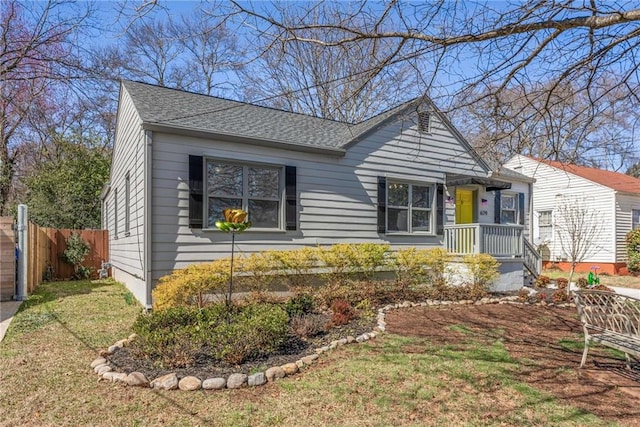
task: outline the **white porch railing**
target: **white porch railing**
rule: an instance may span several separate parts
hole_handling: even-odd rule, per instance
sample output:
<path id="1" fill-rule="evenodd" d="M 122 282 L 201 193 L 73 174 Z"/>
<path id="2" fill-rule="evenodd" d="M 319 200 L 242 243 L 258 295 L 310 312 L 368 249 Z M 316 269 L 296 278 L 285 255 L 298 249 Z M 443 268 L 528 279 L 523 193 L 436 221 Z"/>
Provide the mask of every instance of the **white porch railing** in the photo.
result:
<path id="1" fill-rule="evenodd" d="M 474 224 L 444 225 L 444 236 L 445 246 L 448 251 L 454 254 L 462 255 L 478 253 L 486 253 L 496 257 L 523 257 L 524 251 L 524 227 L 519 225 L 485 224 L 474 223 Z"/>

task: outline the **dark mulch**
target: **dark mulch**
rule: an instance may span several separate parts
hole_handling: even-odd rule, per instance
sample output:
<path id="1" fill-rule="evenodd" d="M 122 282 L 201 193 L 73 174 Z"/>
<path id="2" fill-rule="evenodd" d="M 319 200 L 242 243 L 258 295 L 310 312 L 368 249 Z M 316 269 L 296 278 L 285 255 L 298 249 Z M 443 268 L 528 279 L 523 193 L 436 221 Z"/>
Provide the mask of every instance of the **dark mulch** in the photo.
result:
<path id="1" fill-rule="evenodd" d="M 202 379 L 221 377 L 226 377 L 233 373 L 241 373 L 248 374 L 263 371 L 270 367 L 279 366 L 298 360 L 303 357 L 313 353 L 316 348 L 327 345 L 332 341 L 352 336 L 354 337 L 373 330 L 377 324 L 375 318 L 355 319 L 348 324 L 333 328 L 323 334 L 304 340 L 292 335 L 288 339 L 278 352 L 269 356 L 247 362 L 240 365 L 232 365 L 213 360 L 205 355 L 200 355 L 192 366 L 172 369 L 162 368 L 151 360 L 138 358 L 127 346 L 106 357 L 114 370 L 120 372 L 141 372 L 150 380 L 169 373 L 176 373 L 179 378 L 192 375 Z"/>

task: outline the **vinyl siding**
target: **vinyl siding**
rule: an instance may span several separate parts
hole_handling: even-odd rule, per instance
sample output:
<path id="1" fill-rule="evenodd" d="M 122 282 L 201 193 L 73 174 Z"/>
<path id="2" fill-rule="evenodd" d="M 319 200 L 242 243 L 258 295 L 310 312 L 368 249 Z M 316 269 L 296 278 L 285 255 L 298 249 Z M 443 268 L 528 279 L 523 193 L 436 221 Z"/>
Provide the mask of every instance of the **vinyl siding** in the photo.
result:
<path id="1" fill-rule="evenodd" d="M 296 166 L 299 220 L 297 231 L 265 232 L 250 230 L 236 237 L 238 253 L 250 253 L 267 249 L 293 249 L 308 245 L 328 245 L 343 242 L 389 242 L 395 247 L 413 246 L 426 247 L 441 246 L 441 236 L 409 235 L 381 235 L 377 233 L 377 176 L 413 182 L 445 183 L 445 173 L 486 176 L 486 172 L 472 157 L 464 146 L 434 117 L 431 134 L 421 134 L 411 127 L 414 122 L 407 116 L 370 133 L 349 148 L 346 155 L 341 158 L 251 145 L 157 133 L 153 134 L 153 204 L 152 208 L 153 250 L 152 270 L 154 280 L 172 270 L 196 262 L 202 262 L 228 256 L 230 247 L 230 236 L 217 230 L 193 230 L 188 227 L 188 155 L 195 155 L 246 162 Z M 446 206 L 447 221 L 452 222 L 453 210 Z"/>
<path id="2" fill-rule="evenodd" d="M 615 226 L 616 218 L 614 208 L 614 191 L 609 188 L 572 174 L 547 165 L 524 156 L 517 155 L 504 165 L 509 168 L 528 176 L 536 179 L 533 189 L 533 193 L 534 229 L 533 243 L 537 245 L 543 242 L 539 241 L 537 212 L 550 210 L 554 211 L 554 217 L 558 207 L 558 195 L 574 197 L 585 201 L 587 209 L 596 212 L 602 222 L 602 228 L 597 238 L 593 243 L 593 249 L 583 261 L 587 263 L 607 262 L 611 263 L 616 261 L 616 230 Z M 548 246 L 550 253 L 550 261 L 560 261 L 567 258 L 562 249 L 558 238 L 557 231 L 554 226 L 552 239 Z"/>
<path id="3" fill-rule="evenodd" d="M 616 196 L 615 210 L 616 220 L 616 254 L 617 262 L 625 262 L 628 260 L 627 253 L 626 234 L 632 229 L 632 210 L 640 210 L 640 195 L 617 193 Z"/>
<path id="4" fill-rule="evenodd" d="M 141 121 L 134 108 L 125 89 L 121 91 L 117 122 L 110 180 L 110 190 L 103 202 L 103 207 L 107 207 L 107 228 L 109 232 L 110 260 L 115 270 L 113 275 L 117 278 L 121 277 L 139 300 L 145 301 L 144 270 L 144 238 L 143 227 L 144 219 L 143 215 L 144 209 L 144 133 L 141 127 Z M 128 172 L 130 176 L 130 203 L 129 234 L 125 233 L 125 214 L 126 206 L 125 177 Z M 115 197 L 116 189 L 118 198 L 117 205 L 117 234 L 115 223 L 116 215 L 114 211 L 116 207 Z"/>

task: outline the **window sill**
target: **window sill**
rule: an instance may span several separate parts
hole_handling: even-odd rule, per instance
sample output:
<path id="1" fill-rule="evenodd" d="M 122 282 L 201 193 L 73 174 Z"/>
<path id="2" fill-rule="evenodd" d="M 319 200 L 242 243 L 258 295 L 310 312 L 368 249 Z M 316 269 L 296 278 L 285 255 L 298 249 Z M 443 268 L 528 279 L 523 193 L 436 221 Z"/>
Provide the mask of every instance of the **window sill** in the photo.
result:
<path id="1" fill-rule="evenodd" d="M 265 233 L 270 234 L 283 234 L 287 232 L 287 230 L 281 229 L 255 229 L 251 228 L 239 234 Z M 203 228 L 202 231 L 205 232 L 214 232 L 227 233 L 220 230 L 216 228 Z"/>
<path id="2" fill-rule="evenodd" d="M 435 237 L 439 235 L 432 233 L 419 233 L 399 232 L 387 232 L 386 231 L 385 236 L 401 236 L 405 237 L 409 236 L 414 237 Z"/>

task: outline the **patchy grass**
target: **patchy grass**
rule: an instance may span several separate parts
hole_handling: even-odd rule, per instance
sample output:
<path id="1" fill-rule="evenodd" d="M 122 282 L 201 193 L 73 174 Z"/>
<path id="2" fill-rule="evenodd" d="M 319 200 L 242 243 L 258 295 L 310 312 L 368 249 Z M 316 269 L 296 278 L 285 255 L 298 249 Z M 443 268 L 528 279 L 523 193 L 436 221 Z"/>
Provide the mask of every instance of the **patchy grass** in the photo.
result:
<path id="1" fill-rule="evenodd" d="M 2 426 L 43 425 L 179 425 L 277 426 L 288 425 L 323 426 L 328 425 L 368 426 L 407 425 L 535 425 L 592 426 L 611 425 L 591 414 L 559 402 L 552 396 L 514 379 L 522 361 L 511 358 L 499 336 L 489 344 L 474 341 L 473 334 L 465 327 L 457 328 L 469 338 L 461 349 L 436 345 L 425 339 L 403 337 L 391 334 L 364 344 L 347 346 L 320 358 L 318 363 L 302 374 L 257 388 L 214 392 L 159 392 L 97 381 L 89 366 L 99 350 L 128 335 L 130 326 L 141 308 L 130 301 L 124 288 L 112 281 L 46 283 L 23 305 L 0 348 L 0 401 Z"/>
<path id="2" fill-rule="evenodd" d="M 640 276 L 617 276 L 601 274 L 600 276 L 600 283 L 606 286 L 623 287 L 636 289 L 640 289 Z M 560 278 L 569 278 L 569 273 L 557 270 L 544 270 L 542 274 L 554 280 Z M 573 279 L 574 283 L 578 278 L 582 277 L 586 279 L 589 273 L 574 273 Z"/>

